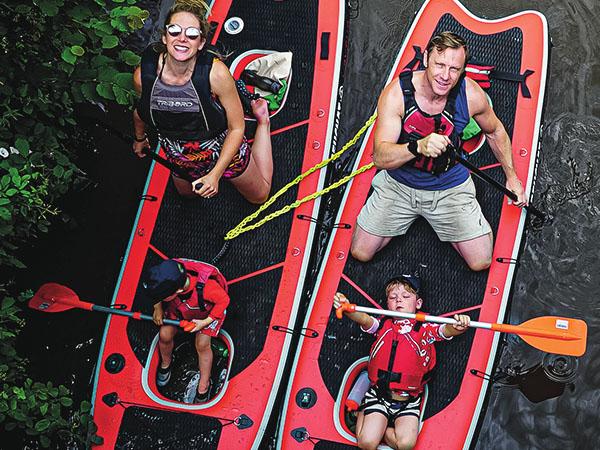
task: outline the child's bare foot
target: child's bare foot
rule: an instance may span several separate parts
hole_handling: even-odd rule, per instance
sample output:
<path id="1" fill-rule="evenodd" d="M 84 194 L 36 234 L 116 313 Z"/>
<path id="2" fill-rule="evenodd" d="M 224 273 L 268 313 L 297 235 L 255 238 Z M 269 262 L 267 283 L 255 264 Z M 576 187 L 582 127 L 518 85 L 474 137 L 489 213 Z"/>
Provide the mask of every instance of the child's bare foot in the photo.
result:
<path id="1" fill-rule="evenodd" d="M 252 110 L 258 124 L 270 124 L 270 119 L 267 101 L 261 98 L 251 101 Z"/>

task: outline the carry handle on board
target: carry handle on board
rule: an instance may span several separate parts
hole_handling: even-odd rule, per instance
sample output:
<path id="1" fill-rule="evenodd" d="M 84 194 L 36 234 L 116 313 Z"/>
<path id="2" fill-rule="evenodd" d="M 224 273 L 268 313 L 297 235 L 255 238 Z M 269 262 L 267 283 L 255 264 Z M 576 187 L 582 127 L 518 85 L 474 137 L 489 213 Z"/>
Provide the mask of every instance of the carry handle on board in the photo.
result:
<path id="1" fill-rule="evenodd" d="M 75 308 L 104 313 L 124 316 L 139 320 L 153 321 L 153 317 L 142 313 L 102 306 L 87 302 L 81 301 L 75 292 L 68 287 L 55 283 L 47 283 L 42 285 L 29 301 L 28 306 L 33 309 L 39 311 L 52 313 L 65 311 Z M 189 332 L 197 325 L 193 322 L 182 320 L 163 319 L 163 324 L 178 326 Z"/>
<path id="2" fill-rule="evenodd" d="M 529 320 L 519 325 L 480 322 L 471 320 L 469 327 L 478 328 L 507 333 L 517 334 L 530 345 L 538 349 L 549 353 L 576 356 L 581 356 L 585 353 L 587 338 L 587 325 L 583 320 L 553 316 L 545 316 Z M 336 310 L 336 315 L 338 319 L 342 318 L 344 312 L 360 312 L 371 314 L 410 319 L 415 319 L 421 322 L 430 322 L 454 325 L 458 322 L 452 318 L 427 315 L 423 313 L 413 314 L 359 306 L 344 302 Z"/>

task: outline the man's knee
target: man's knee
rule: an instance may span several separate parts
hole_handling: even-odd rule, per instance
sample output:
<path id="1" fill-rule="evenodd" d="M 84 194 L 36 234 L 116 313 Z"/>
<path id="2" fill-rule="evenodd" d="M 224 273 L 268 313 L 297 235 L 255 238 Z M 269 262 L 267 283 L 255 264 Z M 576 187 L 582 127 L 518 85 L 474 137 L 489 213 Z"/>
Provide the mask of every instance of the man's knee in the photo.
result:
<path id="1" fill-rule="evenodd" d="M 469 267 L 472 271 L 482 271 L 487 269 L 490 267 L 492 260 L 491 256 L 489 257 L 481 258 L 476 260 L 468 261 L 467 262 L 467 263 Z"/>
<path id="2" fill-rule="evenodd" d="M 351 254 L 353 258 L 361 262 L 367 262 L 371 260 L 374 256 L 374 252 L 366 249 L 359 244 L 353 242 L 351 248 Z"/>

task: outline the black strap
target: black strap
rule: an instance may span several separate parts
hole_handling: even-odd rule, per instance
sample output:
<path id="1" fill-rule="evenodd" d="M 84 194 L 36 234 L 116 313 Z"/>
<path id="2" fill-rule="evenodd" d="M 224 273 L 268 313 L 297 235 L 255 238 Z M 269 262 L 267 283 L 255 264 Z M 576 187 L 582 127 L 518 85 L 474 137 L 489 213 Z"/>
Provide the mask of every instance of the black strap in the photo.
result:
<path id="1" fill-rule="evenodd" d="M 419 70 L 424 68 L 424 64 L 423 63 L 424 59 L 424 55 L 419 46 L 413 46 L 413 50 L 415 51 L 415 55 L 411 61 L 403 68 L 406 69 L 410 69 L 411 71 L 415 70 Z"/>
<path id="2" fill-rule="evenodd" d="M 531 94 L 526 83 L 527 77 L 536 72 L 528 69 L 522 74 L 503 71 L 493 69 L 490 74 L 490 78 L 508 81 L 518 82 L 522 93 L 523 97 L 527 98 L 531 98 Z"/>

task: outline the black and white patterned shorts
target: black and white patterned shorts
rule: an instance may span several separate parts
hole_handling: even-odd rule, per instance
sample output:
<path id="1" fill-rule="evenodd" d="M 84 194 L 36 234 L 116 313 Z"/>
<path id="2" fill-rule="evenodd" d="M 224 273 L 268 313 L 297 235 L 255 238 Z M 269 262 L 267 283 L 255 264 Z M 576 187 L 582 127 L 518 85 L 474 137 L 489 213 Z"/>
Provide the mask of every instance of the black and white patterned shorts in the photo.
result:
<path id="1" fill-rule="evenodd" d="M 398 417 L 411 416 L 420 417 L 420 412 L 422 397 L 422 393 L 415 397 L 411 397 L 405 401 L 397 401 L 387 398 L 380 393 L 375 386 L 371 386 L 366 393 L 359 409 L 365 416 L 372 413 L 379 413 L 384 415 L 388 420 L 388 426 L 394 426 L 394 422 Z"/>

